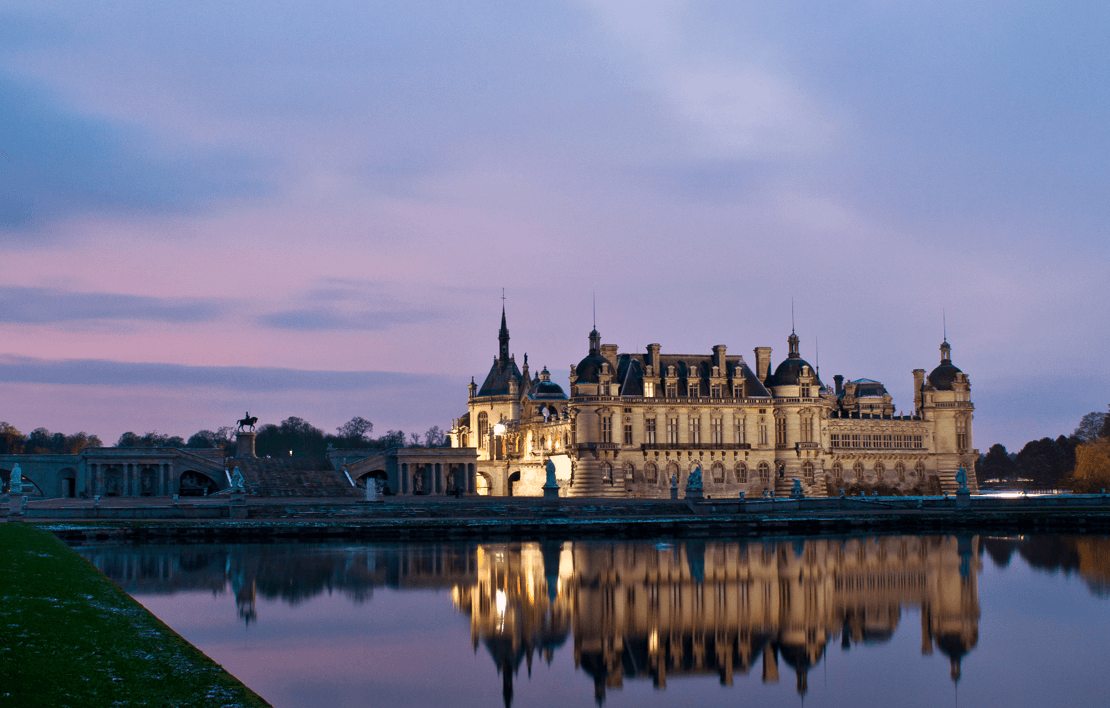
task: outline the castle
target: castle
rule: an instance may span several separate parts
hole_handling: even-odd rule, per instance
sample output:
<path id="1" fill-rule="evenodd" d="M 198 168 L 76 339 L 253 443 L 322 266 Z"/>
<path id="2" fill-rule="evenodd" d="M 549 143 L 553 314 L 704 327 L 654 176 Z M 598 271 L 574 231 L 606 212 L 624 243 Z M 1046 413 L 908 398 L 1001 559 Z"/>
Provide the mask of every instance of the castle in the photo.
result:
<path id="1" fill-rule="evenodd" d="M 589 353 L 570 370 L 570 396 L 551 378 L 546 366 L 538 375 L 531 374 L 526 355 L 521 369 L 509 349 L 509 333 L 503 308 L 497 357 L 480 387 L 471 379 L 467 413 L 454 422 L 449 436 L 453 447 L 476 448 L 478 494 L 540 496 L 548 460 L 554 464 L 562 495 L 587 497 L 668 498 L 674 485 L 682 491 L 691 472 L 701 469 L 705 496 L 712 498 L 790 494 L 796 479 L 807 497 L 863 492 L 898 494 L 954 492 L 960 467 L 968 471 L 968 487 L 975 492 L 972 403 L 968 376 L 952 363 L 950 344 L 941 343 L 941 362 L 927 376 L 924 369 L 914 369 L 914 409 L 911 415 L 896 415 L 893 400 L 881 382 L 863 378 L 846 381 L 838 375 L 832 388 L 824 385 L 814 367 L 799 356 L 799 336 L 790 333 L 787 357 L 772 370 L 771 347 L 754 348 L 754 366 L 719 344 L 708 354 L 667 354 L 659 344 L 649 344 L 644 353 L 621 353 L 616 344 L 603 344 L 596 328 L 589 334 Z"/>

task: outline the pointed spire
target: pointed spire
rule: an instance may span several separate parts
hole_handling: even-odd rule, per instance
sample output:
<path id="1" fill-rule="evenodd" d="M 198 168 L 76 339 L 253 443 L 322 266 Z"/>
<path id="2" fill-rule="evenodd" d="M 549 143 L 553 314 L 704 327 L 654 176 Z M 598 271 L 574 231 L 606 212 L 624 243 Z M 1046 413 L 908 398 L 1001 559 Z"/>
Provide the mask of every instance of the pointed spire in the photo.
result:
<path id="1" fill-rule="evenodd" d="M 799 358 L 799 343 L 800 341 L 797 335 L 792 331 L 791 335 L 788 338 L 789 353 L 788 358 Z"/>
<path id="2" fill-rule="evenodd" d="M 510 358 L 509 351 L 509 332 L 507 327 L 507 323 L 504 302 L 504 294 L 503 297 L 503 306 L 500 331 L 499 336 L 500 347 L 499 352 L 499 360 L 504 363 L 508 362 Z"/>

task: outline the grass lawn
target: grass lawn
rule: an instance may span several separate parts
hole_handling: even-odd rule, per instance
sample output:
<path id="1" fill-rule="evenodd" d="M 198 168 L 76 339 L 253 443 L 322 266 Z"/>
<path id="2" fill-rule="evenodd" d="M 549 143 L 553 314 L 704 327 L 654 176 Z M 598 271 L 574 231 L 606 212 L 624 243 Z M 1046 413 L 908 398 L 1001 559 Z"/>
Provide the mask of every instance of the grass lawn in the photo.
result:
<path id="1" fill-rule="evenodd" d="M 106 706 L 268 706 L 265 701 L 146 610 L 68 546 L 48 532 L 26 523 L 0 523 L 0 706 L 69 706 L 80 708 Z"/>

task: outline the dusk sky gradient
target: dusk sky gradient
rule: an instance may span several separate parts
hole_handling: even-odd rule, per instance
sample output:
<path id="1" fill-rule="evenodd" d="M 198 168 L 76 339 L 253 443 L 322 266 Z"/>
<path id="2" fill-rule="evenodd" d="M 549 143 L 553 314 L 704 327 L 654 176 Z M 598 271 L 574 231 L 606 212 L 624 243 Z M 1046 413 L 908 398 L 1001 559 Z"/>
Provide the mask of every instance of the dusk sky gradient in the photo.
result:
<path id="1" fill-rule="evenodd" d="M 717 343 L 753 361 L 752 348 L 772 345 L 774 364 L 785 356 L 793 300 L 802 353 L 831 385 L 833 374 L 882 380 L 904 412 L 913 409 L 911 369 L 937 365 L 944 315 L 955 364 L 971 376 L 977 448 L 1072 432 L 1082 415 L 1110 404 L 1101 358 L 1109 346 L 1110 7 L 1100 2 L 558 2 L 526 4 L 480 2 L 67 2 L 8 0 L 0 10 L 0 415 L 19 429 L 86 430 L 111 443 L 125 430 L 188 434 L 233 423 L 247 408 L 265 424 L 296 414 L 329 431 L 358 414 L 374 421 L 376 433 L 447 426 L 464 411 L 470 376 L 481 382 L 495 353 L 503 287 L 513 352 L 565 385 L 568 367 L 586 355 L 593 292 L 602 340 L 632 352 L 658 341 L 668 353 L 707 353 Z"/>

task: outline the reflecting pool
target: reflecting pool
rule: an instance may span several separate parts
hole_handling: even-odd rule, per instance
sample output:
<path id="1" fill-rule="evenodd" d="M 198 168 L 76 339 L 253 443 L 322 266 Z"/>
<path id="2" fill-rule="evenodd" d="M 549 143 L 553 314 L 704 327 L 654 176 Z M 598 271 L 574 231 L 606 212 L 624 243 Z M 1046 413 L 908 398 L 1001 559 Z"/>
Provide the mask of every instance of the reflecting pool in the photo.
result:
<path id="1" fill-rule="evenodd" d="M 744 541 L 573 542 L 438 544 L 95 546 L 77 550 L 174 629 L 276 706 L 568 706 L 713 705 L 1102 706 L 1108 702 L 1110 641 L 1110 541 L 1102 537 L 890 536 Z"/>

